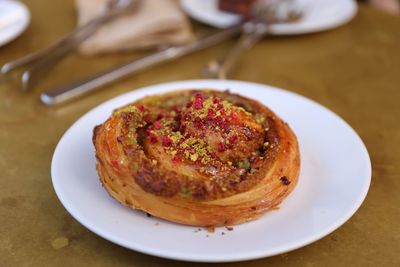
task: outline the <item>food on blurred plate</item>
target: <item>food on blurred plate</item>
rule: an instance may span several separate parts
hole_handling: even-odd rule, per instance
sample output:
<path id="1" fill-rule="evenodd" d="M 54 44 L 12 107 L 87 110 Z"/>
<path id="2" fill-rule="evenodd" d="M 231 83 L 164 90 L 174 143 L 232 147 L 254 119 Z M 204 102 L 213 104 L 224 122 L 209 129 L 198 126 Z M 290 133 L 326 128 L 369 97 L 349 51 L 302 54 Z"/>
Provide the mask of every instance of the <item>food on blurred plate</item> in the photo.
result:
<path id="1" fill-rule="evenodd" d="M 226 11 L 234 13 L 239 14 L 245 18 L 249 18 L 251 16 L 252 6 L 257 0 L 219 0 L 218 2 L 218 6 L 220 10 Z"/>
<path id="2" fill-rule="evenodd" d="M 293 189 L 297 183 L 300 166 L 300 156 L 296 137 L 287 124 L 264 105 L 256 101 L 227 91 L 201 90 L 196 89 L 149 96 L 115 110 L 105 122 L 94 129 L 93 140 L 96 151 L 97 169 L 101 182 L 110 195 L 124 205 L 176 223 L 199 226 L 217 226 L 238 224 L 257 219 L 267 211 L 275 209 Z"/>

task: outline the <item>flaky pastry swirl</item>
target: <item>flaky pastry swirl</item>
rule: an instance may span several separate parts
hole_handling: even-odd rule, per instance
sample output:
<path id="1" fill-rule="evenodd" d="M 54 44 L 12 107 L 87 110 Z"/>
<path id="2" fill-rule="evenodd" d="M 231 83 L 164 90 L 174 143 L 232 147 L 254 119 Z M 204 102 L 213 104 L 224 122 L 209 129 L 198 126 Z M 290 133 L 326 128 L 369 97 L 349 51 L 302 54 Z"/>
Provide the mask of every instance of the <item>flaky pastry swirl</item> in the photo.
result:
<path id="1" fill-rule="evenodd" d="M 176 223 L 200 226 L 217 226 L 238 224 L 258 218 L 268 210 L 275 209 L 296 185 L 300 167 L 300 158 L 297 140 L 290 128 L 270 110 L 259 102 L 232 93 L 209 90 L 185 90 L 166 94 L 149 96 L 114 111 L 110 118 L 103 124 L 95 127 L 93 138 L 96 151 L 97 169 L 101 182 L 110 195 L 124 205 Z"/>

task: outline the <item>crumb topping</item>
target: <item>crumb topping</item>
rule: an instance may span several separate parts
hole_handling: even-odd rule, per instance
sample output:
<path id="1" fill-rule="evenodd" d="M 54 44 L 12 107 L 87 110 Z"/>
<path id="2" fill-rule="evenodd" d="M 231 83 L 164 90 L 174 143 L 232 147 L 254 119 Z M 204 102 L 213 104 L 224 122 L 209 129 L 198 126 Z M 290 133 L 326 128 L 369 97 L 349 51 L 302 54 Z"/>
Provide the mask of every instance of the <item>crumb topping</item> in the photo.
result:
<path id="1" fill-rule="evenodd" d="M 124 107 L 114 112 L 115 115 L 128 116 L 139 118 L 139 123 L 128 127 L 143 130 L 142 143 L 139 135 L 128 131 L 123 139 L 137 140 L 135 145 L 146 148 L 146 144 L 151 145 L 151 149 L 144 149 L 144 155 L 150 159 L 150 165 L 157 166 L 163 166 L 173 172 L 179 170 L 181 176 L 178 188 L 179 194 L 183 197 L 203 199 L 207 196 L 216 197 L 230 194 L 234 191 L 243 190 L 250 184 L 255 181 L 260 169 L 263 160 L 274 141 L 270 137 L 267 114 L 258 113 L 255 107 L 247 109 L 248 103 L 243 103 L 233 97 L 224 98 L 224 93 L 212 91 L 192 91 L 179 97 L 175 95 L 174 102 L 170 99 L 156 99 L 152 101 L 148 100 Z M 202 178 L 196 180 L 196 175 Z"/>

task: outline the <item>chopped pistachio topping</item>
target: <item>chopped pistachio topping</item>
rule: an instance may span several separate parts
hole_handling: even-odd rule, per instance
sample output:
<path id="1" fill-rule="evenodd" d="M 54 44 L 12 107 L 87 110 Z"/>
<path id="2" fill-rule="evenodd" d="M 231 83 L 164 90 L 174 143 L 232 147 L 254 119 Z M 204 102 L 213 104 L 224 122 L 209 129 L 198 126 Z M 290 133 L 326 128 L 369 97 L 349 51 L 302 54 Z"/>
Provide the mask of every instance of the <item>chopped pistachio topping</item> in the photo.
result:
<path id="1" fill-rule="evenodd" d="M 262 123 L 265 121 L 265 117 L 259 114 L 258 113 L 255 117 L 257 122 L 261 124 Z"/>
<path id="2" fill-rule="evenodd" d="M 192 154 L 191 153 L 190 158 L 192 161 L 196 161 L 198 158 L 198 154 Z"/>
<path id="3" fill-rule="evenodd" d="M 181 190 L 181 195 L 185 197 L 190 197 L 192 195 L 192 191 L 190 189 L 183 187 Z"/>
<path id="4" fill-rule="evenodd" d="M 242 168 L 249 169 L 251 166 L 250 162 L 246 159 L 247 160 L 244 160 L 238 163 L 238 166 Z"/>
<path id="5" fill-rule="evenodd" d="M 116 110 L 115 109 L 114 114 L 117 115 L 124 113 L 135 113 L 139 112 L 138 108 L 136 106 L 130 105 Z"/>

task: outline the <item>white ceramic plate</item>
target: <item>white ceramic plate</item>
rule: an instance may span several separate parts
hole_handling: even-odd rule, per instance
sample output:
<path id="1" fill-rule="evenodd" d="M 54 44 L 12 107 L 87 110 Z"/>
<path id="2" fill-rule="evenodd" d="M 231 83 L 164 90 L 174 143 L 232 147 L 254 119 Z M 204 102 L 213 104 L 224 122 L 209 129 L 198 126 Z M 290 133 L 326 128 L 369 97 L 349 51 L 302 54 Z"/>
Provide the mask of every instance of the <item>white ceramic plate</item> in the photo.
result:
<path id="1" fill-rule="evenodd" d="M 359 137 L 348 124 L 332 112 L 320 105 L 302 96 L 269 86 L 247 82 L 212 80 L 193 80 L 156 85 L 133 91 L 110 100 L 92 110 L 78 120 L 64 135 L 57 146 L 53 156 L 51 173 L 54 187 L 59 199 L 72 216 L 89 229 L 104 238 L 122 246 L 151 255 L 180 260 L 216 262 L 238 261 L 259 258 L 278 254 L 298 248 L 320 239 L 335 230 L 351 217 L 360 206 L 368 191 L 371 175 L 371 167 L 367 150 Z M 234 227 L 233 231 L 218 227 L 213 234 L 204 230 L 195 232 L 197 228 L 175 224 L 152 217 L 148 218 L 144 213 L 126 208 L 111 198 L 101 186 L 95 168 L 95 157 L 92 136 L 93 127 L 104 122 L 114 109 L 147 95 L 188 88 L 211 88 L 222 90 L 229 88 L 231 91 L 260 101 L 271 108 L 290 125 L 298 137 L 301 154 L 301 172 L 298 185 L 282 204 L 279 210 L 268 213 L 258 220 Z"/>
<path id="2" fill-rule="evenodd" d="M 29 11 L 25 5 L 20 2 L 15 1 L 11 0 L 1 0 L 0 3 L 0 46 L 1 46 L 13 40 L 25 31 L 25 30 L 29 24 L 30 20 L 30 15 Z"/>
<path id="3" fill-rule="evenodd" d="M 357 11 L 357 3 L 353 0 L 295 0 L 296 4 L 304 11 L 304 16 L 300 21 L 293 23 L 271 25 L 270 34 L 281 35 L 291 35 L 318 32 L 334 28 L 343 25 L 352 19 L 355 15 Z M 237 24 L 240 20 L 240 16 L 232 13 L 220 11 L 217 4 L 218 0 L 181 0 L 181 5 L 188 15 L 199 21 L 216 27 L 223 28 Z"/>

